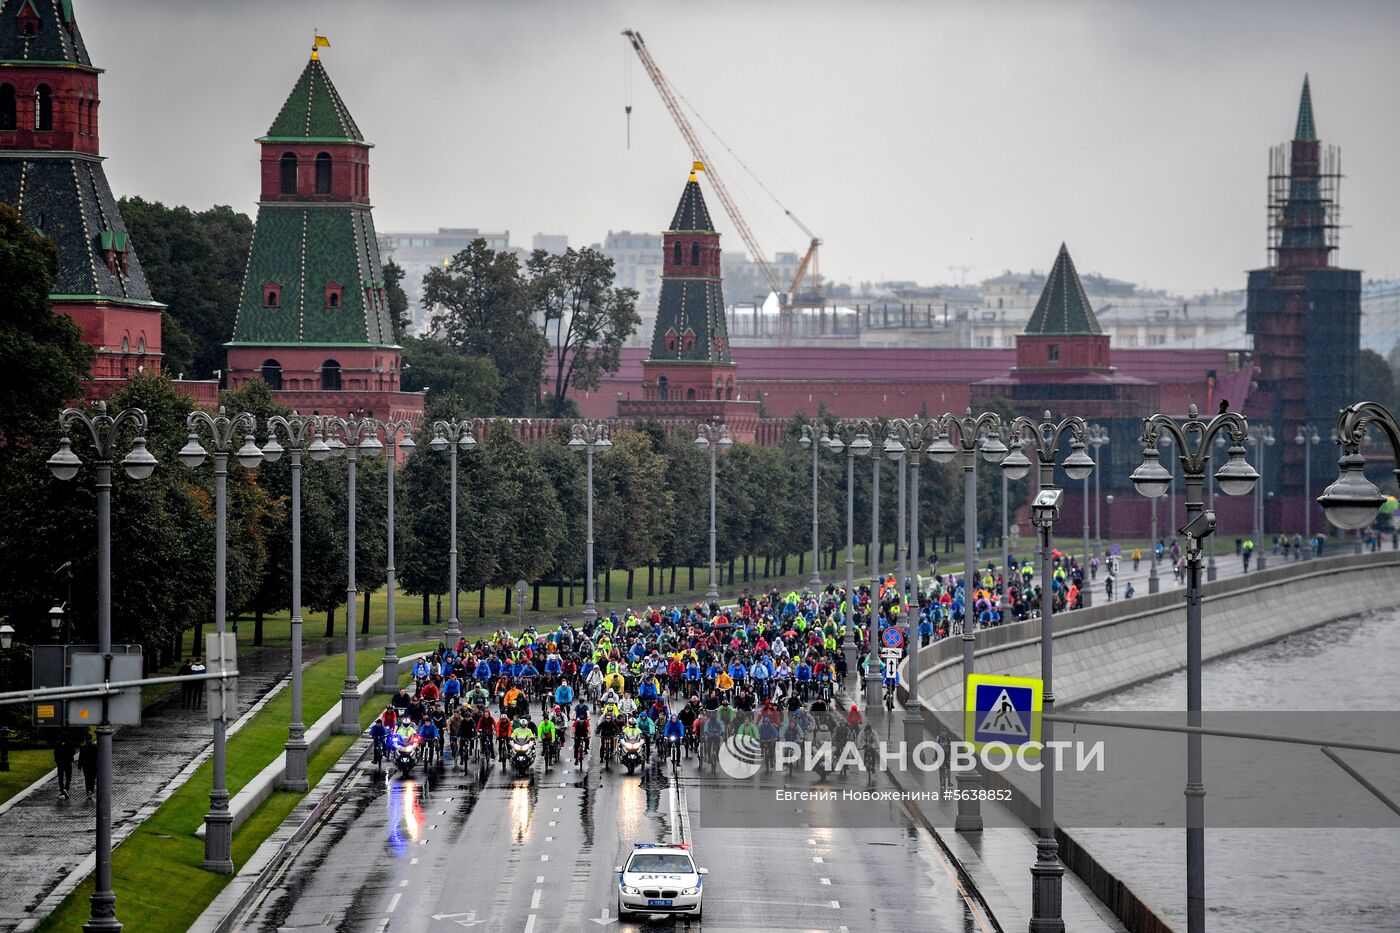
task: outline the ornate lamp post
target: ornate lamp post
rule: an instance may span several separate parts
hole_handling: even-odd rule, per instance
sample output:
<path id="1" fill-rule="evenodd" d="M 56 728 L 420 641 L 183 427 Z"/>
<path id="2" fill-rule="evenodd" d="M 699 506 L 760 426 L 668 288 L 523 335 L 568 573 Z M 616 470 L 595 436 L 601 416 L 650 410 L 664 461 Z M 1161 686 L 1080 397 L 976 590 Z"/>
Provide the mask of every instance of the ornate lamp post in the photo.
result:
<path id="1" fill-rule="evenodd" d="M 1011 453 L 1002 460 L 1003 476 L 1015 479 L 1024 478 L 1032 465 L 1021 449 L 1027 442 L 1036 450 L 1039 492 L 1032 506 L 1032 520 L 1039 532 L 1041 677 L 1044 682 L 1044 706 L 1053 712 L 1053 575 L 1050 556 L 1053 545 L 1053 529 L 1063 494 L 1055 482 L 1055 465 L 1063 439 L 1069 436 L 1071 452 L 1063 464 L 1068 479 L 1083 479 L 1095 466 L 1085 449 L 1087 429 L 1082 418 L 1071 417 L 1055 423 L 1047 410 L 1040 424 L 1020 416 L 1010 425 Z M 1040 771 L 1040 832 L 1037 842 L 1037 861 L 1031 870 L 1033 881 L 1031 932 L 1048 933 L 1066 929 L 1061 915 L 1063 866 L 1059 861 L 1054 826 L 1054 769 L 1043 765 Z M 1042 742 L 1053 741 L 1053 722 L 1042 724 Z"/>
<path id="2" fill-rule="evenodd" d="M 866 692 L 867 715 L 883 709 L 882 687 L 878 660 L 881 574 L 879 569 L 881 545 L 880 534 L 880 466 L 888 430 L 888 423 L 858 418 L 871 442 L 869 452 L 872 462 L 872 495 L 870 574 L 872 588 L 869 617 L 867 621 Z"/>
<path id="3" fill-rule="evenodd" d="M 220 636 L 226 631 L 226 561 L 227 525 L 226 514 L 228 459 L 242 431 L 244 441 L 235 454 L 239 463 L 250 470 L 262 462 L 262 453 L 254 441 L 255 418 L 247 412 L 228 417 L 222 405 L 215 417 L 199 409 L 187 416 L 188 441 L 178 454 L 180 461 L 188 468 L 198 468 L 209 454 L 199 441 L 201 429 L 210 433 L 216 484 L 215 629 Z M 206 827 L 204 869 L 230 875 L 234 869 L 231 858 L 232 816 L 228 807 L 229 796 L 225 778 L 226 752 L 226 721 L 222 718 L 214 720 L 213 765 L 213 784 L 210 796 L 210 809 L 205 819 Z"/>
<path id="4" fill-rule="evenodd" d="M 290 417 L 275 415 L 267 419 L 267 440 L 262 449 L 264 459 L 271 463 L 279 460 L 284 452 L 288 453 L 291 473 L 292 560 L 291 623 L 291 712 L 288 741 L 285 745 L 284 791 L 308 791 L 307 764 L 308 744 L 305 739 L 302 705 L 302 667 L 303 627 L 301 593 L 301 464 L 304 450 L 315 461 L 323 461 L 330 456 L 331 450 L 320 435 L 320 416 L 300 416 L 294 411 Z M 289 449 L 283 448 L 276 437 L 279 430 L 287 439 Z"/>
<path id="5" fill-rule="evenodd" d="M 1303 446 L 1305 455 L 1304 496 L 1303 509 L 1305 550 L 1298 555 L 1299 559 L 1311 559 L 1312 551 L 1311 519 L 1313 504 L 1311 500 L 1311 448 L 1320 442 L 1321 438 L 1315 426 L 1299 425 L 1294 439 L 1295 443 Z"/>
<path id="6" fill-rule="evenodd" d="M 1201 420 L 1194 403 L 1184 424 L 1160 413 L 1144 419 L 1142 432 L 1143 460 L 1130 477 L 1140 494 L 1154 498 L 1162 496 L 1173 482 L 1173 473 L 1159 462 L 1159 436 L 1171 436 L 1177 445 L 1185 479 L 1186 522 L 1178 532 L 1186 538 L 1187 693 L 1188 725 L 1200 727 L 1202 703 L 1201 543 L 1215 531 L 1215 511 L 1204 509 L 1203 493 L 1213 440 L 1224 431 L 1231 438 L 1227 462 L 1213 475 L 1226 495 L 1248 495 L 1260 476 L 1246 460 L 1244 444 L 1248 437 L 1248 422 L 1236 412 L 1219 413 L 1208 422 Z M 1205 927 L 1204 798 L 1201 736 L 1193 733 L 1187 737 L 1187 897 L 1188 933 L 1203 933 Z"/>
<path id="7" fill-rule="evenodd" d="M 1000 463 L 1008 454 L 1008 449 L 1000 439 L 1003 425 L 997 413 L 986 412 L 974 417 L 969 407 L 961 418 L 946 413 L 938 419 L 939 430 L 936 438 L 928 447 L 928 454 L 935 462 L 948 463 L 961 451 L 963 460 L 964 494 L 964 544 L 965 552 L 964 589 L 964 616 L 962 635 L 964 682 L 973 672 L 977 621 L 974 594 L 977 569 L 976 550 L 976 462 L 979 440 L 984 434 L 988 437 L 982 444 L 982 454 L 989 462 Z M 979 800 L 959 800 L 954 830 L 964 832 L 982 832 L 983 826 Z M 965 787 L 974 799 L 982 779 L 975 767 L 961 773 L 958 777 L 959 788 Z M 949 438 L 955 429 L 959 444 L 955 447 Z"/>
<path id="8" fill-rule="evenodd" d="M 386 565 L 387 597 L 386 616 L 387 632 L 379 691 L 395 693 L 399 677 L 399 660 L 397 656 L 395 594 L 396 588 L 395 545 L 395 478 L 397 461 L 396 450 L 402 450 L 407 457 L 417 449 L 412 436 L 413 425 L 408 419 L 384 421 L 380 423 L 387 455 L 387 480 Z"/>
<path id="9" fill-rule="evenodd" d="M 703 423 L 697 426 L 696 447 L 703 451 L 708 450 L 710 457 L 710 516 L 709 539 L 710 562 L 707 600 L 713 605 L 719 600 L 716 552 L 717 531 L 716 520 L 717 482 L 717 456 L 721 449 L 727 450 L 733 445 L 728 425 Z"/>
<path id="10" fill-rule="evenodd" d="M 583 614 L 588 623 L 597 617 L 594 588 L 593 480 L 593 459 L 595 451 L 604 451 L 612 447 L 606 422 L 598 421 L 574 423 L 568 446 L 572 451 L 585 453 L 587 482 L 587 527 L 586 540 L 587 562 L 586 599 Z"/>
<path id="11" fill-rule="evenodd" d="M 444 641 L 454 645 L 459 640 L 461 633 L 458 615 L 458 558 L 457 535 L 457 450 L 470 451 L 477 447 L 477 442 L 473 434 L 473 429 L 477 423 L 476 419 L 441 421 L 434 422 L 434 437 L 428 444 L 434 451 L 441 452 L 452 446 L 450 465 L 451 482 L 449 529 L 449 570 L 450 582 L 449 619 Z"/>
<path id="12" fill-rule="evenodd" d="M 1342 449 L 1338 479 L 1328 486 L 1317 500 L 1322 507 L 1328 521 L 1342 531 L 1364 529 L 1372 523 L 1386 498 L 1364 474 L 1365 459 L 1360 450 L 1371 424 L 1380 427 L 1395 454 L 1400 457 L 1400 426 L 1392 412 L 1375 402 L 1359 402 L 1342 409 L 1337 422 L 1336 437 Z M 1395 473 L 1400 480 L 1400 467 Z"/>
<path id="13" fill-rule="evenodd" d="M 348 495 L 347 500 L 347 587 L 346 624 L 347 670 L 341 698 L 341 715 L 337 730 L 344 734 L 360 734 L 358 679 L 356 657 L 356 621 L 355 616 L 357 588 L 356 553 L 356 497 L 357 463 L 360 455 L 371 457 L 383 454 L 385 446 L 377 439 L 381 423 L 371 418 L 356 418 L 352 415 L 345 418 L 330 416 L 325 419 L 324 427 L 336 436 L 330 445 L 335 456 L 345 456 L 347 464 Z"/>
<path id="14" fill-rule="evenodd" d="M 819 490 L 818 481 L 818 456 L 820 448 L 821 438 L 825 433 L 820 421 L 802 424 L 800 442 L 802 448 L 811 450 L 812 486 L 811 498 L 812 508 L 812 547 L 813 555 L 812 576 L 809 581 L 812 591 L 816 592 L 822 587 L 819 570 L 820 550 L 818 503 Z"/>
<path id="15" fill-rule="evenodd" d="M 847 477 L 845 611 L 845 623 L 847 635 L 853 643 L 857 641 L 854 614 L 855 601 L 854 578 L 854 462 L 858 456 L 868 456 L 872 445 L 863 420 L 842 420 L 829 435 L 823 435 L 822 442 L 834 454 L 846 453 Z"/>
<path id="16" fill-rule="evenodd" d="M 4 656 L 0 660 L 0 691 L 4 691 L 9 689 L 11 662 L 9 654 L 15 632 L 14 628 L 8 624 L 0 624 L 0 651 L 4 651 Z M 0 723 L 0 772 L 7 772 L 11 771 L 9 756 L 9 737 L 10 731 L 7 723 Z M 8 719 L 8 708 L 3 712 Z"/>
<path id="17" fill-rule="evenodd" d="M 111 507 L 112 469 L 119 441 L 125 428 L 130 427 L 137 432 L 130 451 L 121 461 L 128 477 L 137 480 L 149 478 L 158 462 L 146 448 L 147 417 L 143 410 L 133 408 L 125 409 L 114 416 L 108 416 L 105 402 L 98 401 L 93 415 L 81 409 L 67 408 L 60 413 L 59 422 L 63 432 L 58 451 L 47 461 L 51 472 L 58 479 L 66 481 L 76 478 L 82 461 L 71 449 L 70 431 L 75 424 L 86 429 L 95 453 L 94 473 L 97 507 L 98 560 L 97 571 L 97 629 L 98 651 L 109 658 L 111 654 Z M 115 898 L 111 884 L 112 726 L 104 720 L 97 728 L 98 762 L 95 850 L 95 886 L 90 901 L 90 920 L 84 926 L 84 931 L 120 931 L 121 925 L 115 915 Z"/>
<path id="18" fill-rule="evenodd" d="M 1253 531 L 1255 539 L 1255 559 L 1256 569 L 1261 571 L 1266 568 L 1265 525 L 1264 521 L 1265 509 L 1264 483 L 1256 483 L 1254 490 L 1254 508 Z M 1275 444 L 1275 437 L 1271 426 L 1258 424 L 1249 426 L 1247 443 L 1256 448 L 1259 474 L 1265 476 L 1265 452 L 1267 447 Z"/>

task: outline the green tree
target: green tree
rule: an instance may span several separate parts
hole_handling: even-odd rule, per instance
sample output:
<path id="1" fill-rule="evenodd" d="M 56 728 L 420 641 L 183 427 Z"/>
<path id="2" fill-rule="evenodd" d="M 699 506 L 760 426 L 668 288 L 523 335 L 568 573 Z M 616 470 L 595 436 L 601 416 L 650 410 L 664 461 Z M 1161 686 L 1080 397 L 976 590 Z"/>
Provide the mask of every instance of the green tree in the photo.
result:
<path id="1" fill-rule="evenodd" d="M 541 468 L 532 451 L 517 438 L 511 424 L 503 420 L 491 424 L 482 451 L 483 471 L 490 488 L 481 498 L 487 522 L 496 529 L 494 570 L 486 584 L 511 587 L 518 578 L 534 582 L 552 565 L 562 533 L 563 518 L 550 476 Z"/>
<path id="2" fill-rule="evenodd" d="M 674 505 L 671 492 L 665 485 L 666 461 L 653 447 L 651 437 L 643 432 L 627 431 L 612 437 L 612 447 L 602 454 L 595 456 L 594 471 L 595 535 L 595 565 L 597 569 L 625 569 L 630 570 L 659 561 L 666 528 L 672 519 Z"/>
<path id="3" fill-rule="evenodd" d="M 93 350 L 83 342 L 81 330 L 68 315 L 54 312 L 49 298 L 58 270 L 58 252 L 52 241 L 31 231 L 9 205 L 0 204 L 0 281 L 5 282 L 5 311 L 0 316 L 0 364 L 6 376 L 0 380 L 0 460 L 14 452 L 15 445 L 38 431 L 51 437 L 60 406 L 81 394 L 80 379 L 87 374 Z"/>
<path id="4" fill-rule="evenodd" d="M 531 312 L 517 257 L 513 253 L 491 250 L 483 239 L 478 239 L 450 259 L 445 268 L 432 268 L 424 277 L 423 304 L 438 309 L 433 318 L 433 329 L 448 345 L 471 356 L 485 356 L 493 362 L 503 381 L 499 402 L 501 415 L 525 415 L 537 410 L 546 344 L 542 331 L 531 321 Z"/>
<path id="5" fill-rule="evenodd" d="M 546 409 L 552 417 L 562 417 L 570 388 L 597 389 L 603 373 L 615 373 L 620 365 L 620 349 L 642 322 L 635 309 L 637 290 L 614 286 L 613 260 L 589 248 L 576 251 L 571 248 L 559 255 L 536 249 L 527 263 L 527 290 L 532 308 L 541 318 L 546 339 L 553 325 L 551 395 Z"/>
<path id="6" fill-rule="evenodd" d="M 401 345 L 408 336 L 408 332 L 412 322 L 407 296 L 401 284 L 405 274 L 402 267 L 392 260 L 383 264 L 384 287 L 395 340 Z"/>
<path id="7" fill-rule="evenodd" d="M 254 227 L 249 217 L 221 204 L 198 212 L 182 206 L 173 207 L 136 197 L 120 199 L 119 206 L 138 250 L 142 267 L 154 296 L 168 305 L 163 330 L 164 369 L 173 376 L 181 373 L 204 378 L 225 367 L 226 353 L 224 343 L 230 339 L 242 290 L 244 273 Z"/>
<path id="8" fill-rule="evenodd" d="M 427 388 L 429 402 L 442 394 L 455 396 L 464 412 L 474 416 L 487 416 L 498 412 L 503 384 L 501 377 L 490 357 L 470 355 L 434 337 L 403 337 L 401 384 L 404 391 L 419 391 Z"/>

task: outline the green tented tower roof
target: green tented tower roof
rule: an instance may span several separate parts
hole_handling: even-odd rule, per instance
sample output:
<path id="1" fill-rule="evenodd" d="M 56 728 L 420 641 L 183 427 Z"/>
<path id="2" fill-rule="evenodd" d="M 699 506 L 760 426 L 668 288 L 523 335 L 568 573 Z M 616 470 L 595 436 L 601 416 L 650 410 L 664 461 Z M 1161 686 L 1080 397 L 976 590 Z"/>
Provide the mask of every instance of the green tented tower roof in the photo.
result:
<path id="1" fill-rule="evenodd" d="M 1062 243 L 1053 268 L 1026 328 L 1025 334 L 1047 336 L 1070 335 L 1102 335 L 1103 331 L 1091 307 L 1066 246 Z"/>
<path id="2" fill-rule="evenodd" d="M 1317 138 L 1311 99 L 1309 77 L 1305 74 L 1301 95 L 1294 140 L 1316 140 Z"/>
<path id="3" fill-rule="evenodd" d="M 94 70 L 74 15 L 71 0 L 0 0 L 0 62 L 25 63 L 58 63 Z M 32 35 L 25 34 L 20 27 L 21 20 L 37 18 L 37 28 Z"/>
<path id="4" fill-rule="evenodd" d="M 300 141 L 339 142 L 367 145 L 358 127 L 336 90 L 319 58 L 312 58 L 307 64 L 268 131 L 259 141 L 294 142 Z"/>
<path id="5" fill-rule="evenodd" d="M 694 173 L 692 173 L 681 197 L 669 229 L 673 231 L 695 231 L 714 232 L 715 228 L 711 220 L 700 186 Z"/>

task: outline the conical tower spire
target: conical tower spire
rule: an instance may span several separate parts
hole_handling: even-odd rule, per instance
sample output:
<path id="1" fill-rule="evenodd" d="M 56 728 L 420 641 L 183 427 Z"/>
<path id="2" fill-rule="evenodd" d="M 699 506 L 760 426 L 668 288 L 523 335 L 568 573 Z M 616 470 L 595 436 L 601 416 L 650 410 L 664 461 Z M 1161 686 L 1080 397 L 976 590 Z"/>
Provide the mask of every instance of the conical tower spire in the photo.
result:
<path id="1" fill-rule="evenodd" d="M 1068 252 L 1066 245 L 1062 242 L 1057 258 L 1025 331 L 1026 335 L 1101 335 L 1103 331 L 1086 296 L 1073 261 Z"/>
<path id="2" fill-rule="evenodd" d="M 1301 95 L 1294 139 L 1299 140 L 1314 140 L 1318 138 L 1316 132 L 1311 99 L 1309 77 L 1305 74 Z"/>

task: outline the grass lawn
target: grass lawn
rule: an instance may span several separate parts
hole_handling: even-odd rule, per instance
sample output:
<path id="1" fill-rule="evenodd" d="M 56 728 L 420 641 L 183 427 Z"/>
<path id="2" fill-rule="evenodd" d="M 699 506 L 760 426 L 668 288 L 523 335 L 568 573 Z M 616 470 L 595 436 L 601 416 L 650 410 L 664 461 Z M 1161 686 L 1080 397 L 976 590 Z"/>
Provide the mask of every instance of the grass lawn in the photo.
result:
<path id="1" fill-rule="evenodd" d="M 113 853 L 113 888 L 117 897 L 117 915 L 128 930 L 177 933 L 187 929 L 231 878 L 201 870 L 204 842 L 194 835 L 207 811 L 212 764 L 208 761 Z M 282 691 L 228 741 L 227 782 L 232 796 L 282 752 L 290 716 L 290 690 Z M 277 791 L 234 833 L 233 857 L 236 868 L 245 862 L 297 804 L 303 794 Z M 310 725 L 338 701 L 344 678 L 344 659 L 332 656 L 312 665 L 303 676 L 304 719 Z M 39 930 L 79 931 L 88 918 L 93 883 L 90 877 L 63 901 L 57 910 L 40 924 Z M 309 758 L 309 780 L 313 787 L 352 743 L 354 736 L 333 735 Z M 382 658 L 376 651 L 357 655 L 357 670 L 362 679 L 375 670 Z M 361 705 L 361 724 L 367 727 L 381 707 L 371 699 Z M 401 654 L 427 649 L 429 643 L 403 645 Z"/>
<path id="2" fill-rule="evenodd" d="M 54 767 L 53 753 L 51 748 L 12 748 L 9 753 L 10 771 L 0 773 L 0 804 L 26 788 Z"/>

